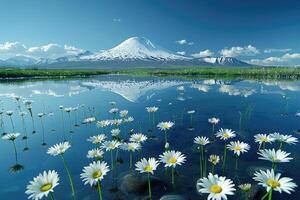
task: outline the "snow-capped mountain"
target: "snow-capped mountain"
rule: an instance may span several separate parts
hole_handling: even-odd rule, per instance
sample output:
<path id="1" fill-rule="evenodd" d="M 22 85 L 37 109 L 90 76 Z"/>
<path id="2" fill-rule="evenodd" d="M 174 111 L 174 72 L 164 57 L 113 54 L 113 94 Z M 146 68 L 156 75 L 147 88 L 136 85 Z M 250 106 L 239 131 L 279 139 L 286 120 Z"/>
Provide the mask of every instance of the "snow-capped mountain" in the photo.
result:
<path id="1" fill-rule="evenodd" d="M 83 56 L 82 59 L 88 60 L 101 61 L 103 60 L 108 61 L 114 60 L 125 61 L 142 60 L 147 61 L 157 61 L 180 60 L 186 60 L 190 58 L 178 55 L 160 47 L 152 42 L 146 38 L 142 37 L 133 37 L 126 40 L 117 46 L 113 48 L 106 51 L 87 56 Z"/>
<path id="2" fill-rule="evenodd" d="M 0 63 L 0 66 L 36 67 L 43 68 L 62 68 L 66 67 L 71 68 L 113 68 L 136 67 L 155 67 L 178 66 L 250 66 L 250 64 L 244 62 L 234 58 L 228 57 L 217 57 L 195 58 L 193 57 L 180 55 L 163 48 L 144 37 L 131 37 L 115 47 L 108 50 L 104 50 L 99 52 L 84 51 L 76 55 L 72 55 L 53 58 L 33 58 L 29 56 L 16 56 L 8 59 Z"/>
<path id="3" fill-rule="evenodd" d="M 207 57 L 203 58 L 204 61 L 208 63 L 210 63 L 216 66 L 251 66 L 251 65 L 247 63 L 232 57 Z"/>

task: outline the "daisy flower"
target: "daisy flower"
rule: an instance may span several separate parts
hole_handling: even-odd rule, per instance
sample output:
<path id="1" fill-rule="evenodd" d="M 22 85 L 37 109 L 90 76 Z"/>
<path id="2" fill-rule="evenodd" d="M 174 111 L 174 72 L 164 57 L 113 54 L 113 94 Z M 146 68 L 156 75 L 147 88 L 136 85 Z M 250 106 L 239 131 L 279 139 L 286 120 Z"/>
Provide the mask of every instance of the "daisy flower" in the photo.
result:
<path id="1" fill-rule="evenodd" d="M 280 150 L 270 149 L 267 149 L 263 150 L 259 150 L 258 154 L 260 155 L 259 159 L 264 160 L 271 161 L 273 163 L 277 163 L 288 162 L 294 158 L 288 157 L 291 154 L 289 153 L 288 153 L 279 149 Z"/>
<path id="2" fill-rule="evenodd" d="M 148 160 L 144 158 L 143 159 L 142 159 L 135 164 L 136 168 L 136 170 L 140 172 L 141 173 L 147 173 L 148 175 L 148 188 L 149 196 L 150 200 L 152 200 L 151 184 L 150 175 L 151 174 L 153 174 L 155 170 L 156 170 L 159 164 L 159 162 L 154 158 L 149 158 Z"/>
<path id="3" fill-rule="evenodd" d="M 109 113 L 115 114 L 120 110 L 117 108 L 113 108 L 109 110 Z"/>
<path id="4" fill-rule="evenodd" d="M 96 121 L 96 118 L 94 117 L 90 117 L 85 119 L 84 119 L 83 123 L 88 124 L 88 123 L 92 123 Z"/>
<path id="5" fill-rule="evenodd" d="M 117 137 L 118 137 L 121 131 L 119 130 L 121 129 L 115 128 L 117 129 L 112 129 L 111 132 L 112 136 Z"/>
<path id="6" fill-rule="evenodd" d="M 100 200 L 102 200 L 102 193 L 100 181 L 103 180 L 104 176 L 109 172 L 109 167 L 108 167 L 106 162 L 102 161 L 103 162 L 97 161 L 98 162 L 93 161 L 95 162 L 89 164 L 89 166 L 84 167 L 83 172 L 80 176 L 83 180 L 84 184 L 90 184 L 90 186 L 96 185 L 97 183 Z"/>
<path id="7" fill-rule="evenodd" d="M 128 110 L 122 110 L 118 113 L 120 113 L 120 117 L 123 118 L 125 118 L 128 114 Z"/>
<path id="8" fill-rule="evenodd" d="M 274 141 L 275 139 L 269 135 L 265 134 L 256 134 L 255 136 L 254 134 L 255 142 L 260 144 L 260 145 L 264 143 L 270 143 Z"/>
<path id="9" fill-rule="evenodd" d="M 121 144 L 120 148 L 127 151 L 133 152 L 137 150 L 141 149 L 141 147 L 140 143 L 135 142 L 131 142 L 129 143 L 125 143 Z"/>
<path id="10" fill-rule="evenodd" d="M 214 125 L 218 124 L 220 121 L 220 119 L 215 117 L 211 117 L 213 118 L 209 118 L 208 121 L 210 123 Z"/>
<path id="11" fill-rule="evenodd" d="M 259 172 L 255 172 L 254 177 L 253 179 L 258 182 L 259 186 L 260 185 L 267 189 L 265 190 L 268 192 L 272 190 L 277 191 L 280 193 L 284 192 L 289 194 L 294 191 L 294 190 L 297 186 L 293 181 L 293 179 L 286 177 L 279 178 L 281 177 L 281 174 L 279 173 L 275 174 L 273 169 L 270 170 L 265 170 L 267 171 L 260 170 Z"/>
<path id="12" fill-rule="evenodd" d="M 87 141 L 92 142 L 94 144 L 100 144 L 107 138 L 106 135 L 102 134 L 98 134 L 100 135 L 92 136 L 91 137 L 87 139 Z"/>
<path id="13" fill-rule="evenodd" d="M 241 184 L 238 186 L 241 190 L 245 192 L 249 192 L 252 186 L 250 183 L 244 183 L 246 184 Z"/>
<path id="14" fill-rule="evenodd" d="M 103 150 L 98 148 L 94 148 L 96 149 L 89 150 L 87 154 L 87 158 L 94 158 L 99 159 L 103 158 L 103 154 L 104 154 Z"/>
<path id="15" fill-rule="evenodd" d="M 274 132 L 276 133 L 270 134 L 270 135 L 273 139 L 281 143 L 294 144 L 295 144 L 299 141 L 298 140 L 297 138 L 292 136 L 293 135 L 285 135 L 278 133 Z"/>
<path id="16" fill-rule="evenodd" d="M 235 142 L 231 141 L 233 142 L 229 142 L 231 143 L 227 145 L 227 149 L 228 149 L 234 152 L 234 154 L 237 154 L 235 155 L 240 156 L 241 153 L 249 152 L 247 151 L 250 149 L 250 145 L 249 145 L 246 143 L 238 141 Z"/>
<path id="17" fill-rule="evenodd" d="M 48 149 L 47 153 L 53 156 L 55 156 L 59 155 L 64 154 L 66 150 L 68 150 L 71 146 L 69 142 L 62 142 L 64 143 L 60 143 L 56 144 Z"/>
<path id="18" fill-rule="evenodd" d="M 110 125 L 110 121 L 108 120 L 100 120 L 102 121 L 97 121 L 97 124 L 96 125 L 101 128 L 106 127 Z"/>
<path id="19" fill-rule="evenodd" d="M 157 126 L 160 130 L 164 131 L 168 130 L 174 126 L 174 123 L 169 121 L 167 122 L 160 122 Z"/>
<path id="20" fill-rule="evenodd" d="M 185 155 L 178 151 L 177 151 L 171 150 L 173 151 L 166 151 L 161 155 L 160 156 L 160 162 L 164 163 L 165 165 L 165 167 L 171 167 L 172 179 L 172 185 L 176 184 L 175 183 L 174 172 L 174 168 L 178 165 L 182 165 L 186 160 L 186 159 Z"/>
<path id="21" fill-rule="evenodd" d="M 20 136 L 20 133 L 8 133 L 10 134 L 6 134 L 3 136 L 2 137 L 3 140 L 9 140 L 13 141 L 18 137 Z"/>
<path id="22" fill-rule="evenodd" d="M 181 152 L 172 150 L 173 151 L 166 151 L 161 155 L 160 156 L 160 162 L 164 163 L 165 165 L 165 167 L 171 167 L 175 168 L 178 165 L 182 165 L 186 160 L 186 158 Z"/>
<path id="23" fill-rule="evenodd" d="M 110 151 L 115 149 L 119 147 L 121 144 L 120 142 L 116 140 L 111 140 L 113 141 L 106 141 L 102 144 L 102 148 L 106 149 L 106 151 Z"/>
<path id="24" fill-rule="evenodd" d="M 209 194 L 207 199 L 210 200 L 227 200 L 227 195 L 234 195 L 234 191 L 237 190 L 233 187 L 235 186 L 231 180 L 230 179 L 226 179 L 226 177 L 218 176 L 219 175 L 214 175 L 210 173 L 207 178 L 201 178 L 197 183 L 197 188 L 198 192 L 205 194 Z"/>
<path id="25" fill-rule="evenodd" d="M 210 155 L 208 161 L 212 163 L 213 165 L 217 165 L 219 163 L 220 159 L 221 158 L 217 155 Z"/>
<path id="26" fill-rule="evenodd" d="M 83 180 L 84 184 L 90 184 L 90 186 L 96 185 L 99 182 L 97 181 L 101 181 L 107 173 L 108 171 L 109 173 L 109 168 L 106 162 L 102 161 L 95 161 L 91 163 L 90 162 L 89 166 L 85 166 L 83 169 L 83 173 L 80 174 L 80 176 Z"/>
<path id="27" fill-rule="evenodd" d="M 154 107 L 146 107 L 146 111 L 150 113 L 152 113 L 157 112 L 158 108 L 159 107 L 152 106 Z"/>
<path id="28" fill-rule="evenodd" d="M 139 161 L 135 164 L 136 168 L 136 170 L 140 172 L 141 173 L 149 173 L 153 174 L 154 172 L 157 168 L 159 164 L 159 162 L 154 158 L 149 158 L 148 160 L 144 158 L 142 159 L 140 160 L 142 161 Z"/>
<path id="29" fill-rule="evenodd" d="M 59 177 L 57 172 L 53 170 L 54 171 L 49 170 L 48 172 L 44 171 L 45 172 L 41 173 L 31 181 L 30 181 L 28 186 L 27 184 L 27 189 L 25 193 L 30 196 L 28 198 L 30 199 L 39 200 L 43 198 L 44 197 L 48 197 L 49 193 L 50 193 L 51 196 L 54 191 L 54 189 L 58 184 L 59 186 Z"/>
<path id="30" fill-rule="evenodd" d="M 200 145 L 204 146 L 210 143 L 209 139 L 207 137 L 203 136 L 199 137 L 201 136 L 196 136 L 198 137 L 194 138 L 194 143 Z"/>
<path id="31" fill-rule="evenodd" d="M 223 140 L 227 140 L 236 136 L 235 131 L 233 131 L 230 129 L 225 129 L 222 128 L 216 133 L 216 137 L 218 137 Z"/>
<path id="32" fill-rule="evenodd" d="M 147 140 L 147 136 L 141 133 L 134 133 L 136 134 L 132 134 L 130 137 L 129 141 L 133 142 L 142 143 L 146 141 Z"/>

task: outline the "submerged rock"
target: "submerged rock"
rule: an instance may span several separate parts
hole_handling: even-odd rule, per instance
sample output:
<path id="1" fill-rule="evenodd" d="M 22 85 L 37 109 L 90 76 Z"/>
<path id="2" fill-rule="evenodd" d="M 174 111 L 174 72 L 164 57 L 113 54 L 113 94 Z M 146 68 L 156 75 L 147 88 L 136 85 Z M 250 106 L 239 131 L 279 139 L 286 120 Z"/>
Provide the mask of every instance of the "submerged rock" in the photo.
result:
<path id="1" fill-rule="evenodd" d="M 256 185 L 252 185 L 251 189 L 250 190 L 247 194 L 247 196 L 246 200 L 260 200 L 265 193 L 265 190 L 260 187 Z"/>
<path id="2" fill-rule="evenodd" d="M 132 174 L 128 174 L 123 177 L 121 181 L 120 187 L 121 191 L 125 193 L 138 194 L 143 194 L 148 192 L 148 181 L 147 177 L 140 174 L 136 174 L 134 173 Z M 151 182 L 152 190 L 158 190 L 163 191 L 166 186 L 163 181 L 155 177 L 151 177 Z"/>
<path id="3" fill-rule="evenodd" d="M 174 195 L 165 195 L 160 198 L 160 200 L 188 200 L 188 198 L 185 198 L 187 197 L 181 195 L 177 195 L 173 194 Z"/>

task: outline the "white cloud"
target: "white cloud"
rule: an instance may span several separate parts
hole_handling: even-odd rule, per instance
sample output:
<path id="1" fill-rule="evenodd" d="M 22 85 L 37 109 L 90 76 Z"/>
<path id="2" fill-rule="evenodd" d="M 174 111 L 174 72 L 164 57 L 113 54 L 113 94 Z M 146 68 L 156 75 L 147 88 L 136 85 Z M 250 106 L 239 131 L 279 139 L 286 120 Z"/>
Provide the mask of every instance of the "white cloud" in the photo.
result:
<path id="1" fill-rule="evenodd" d="M 288 66 L 298 65 L 300 62 L 300 53 L 295 53 L 289 54 L 291 53 L 287 53 L 280 57 L 270 57 L 262 59 L 252 59 L 249 61 L 251 64 L 264 65 L 290 65 Z"/>
<path id="2" fill-rule="evenodd" d="M 285 49 L 281 49 L 269 48 L 271 49 L 266 49 L 265 48 L 264 53 L 273 53 L 288 52 L 292 50 L 292 49 L 287 48 Z"/>
<path id="3" fill-rule="evenodd" d="M 191 56 L 196 57 L 194 58 L 208 57 L 213 55 L 215 53 L 211 51 L 207 49 L 208 50 L 201 51 L 198 53 L 191 54 Z"/>
<path id="4" fill-rule="evenodd" d="M 2 44 L 0 44 L 0 49 L 1 57 L 5 57 L 6 58 L 11 57 L 17 55 L 15 54 L 24 53 L 26 51 L 26 47 L 25 45 L 18 42 L 6 42 Z"/>
<path id="5" fill-rule="evenodd" d="M 114 17 L 113 22 L 121 22 L 123 20 L 119 18 L 115 18 Z"/>
<path id="6" fill-rule="evenodd" d="M 33 47 L 28 48 L 26 52 L 27 54 L 35 57 L 52 58 L 56 58 L 64 56 L 72 55 L 76 55 L 83 52 L 84 50 L 77 48 L 73 46 L 64 45 L 64 46 L 56 44 L 49 44 L 41 46 Z"/>
<path id="7" fill-rule="evenodd" d="M 182 45 L 193 45 L 194 43 L 195 42 L 187 41 L 186 39 L 183 39 L 175 41 L 175 43 Z"/>
<path id="8" fill-rule="evenodd" d="M 259 50 L 255 47 L 251 45 L 246 46 L 242 47 L 236 46 L 238 47 L 225 48 L 220 51 L 220 54 L 223 56 L 228 57 L 245 56 L 250 56 L 254 55 L 259 54 Z"/>
<path id="9" fill-rule="evenodd" d="M 73 46 L 66 45 L 52 44 L 48 44 L 40 46 L 28 47 L 25 45 L 18 42 L 5 42 L 7 43 L 0 44 L 0 49 L 1 59 L 6 59 L 17 55 L 21 55 L 36 58 L 41 58 L 39 57 L 48 58 L 56 58 L 64 56 L 75 55 L 76 55 L 85 51 L 84 50 Z"/>
<path id="10" fill-rule="evenodd" d="M 175 52 L 178 54 L 183 56 L 187 53 L 184 51 L 178 51 L 180 52 Z"/>

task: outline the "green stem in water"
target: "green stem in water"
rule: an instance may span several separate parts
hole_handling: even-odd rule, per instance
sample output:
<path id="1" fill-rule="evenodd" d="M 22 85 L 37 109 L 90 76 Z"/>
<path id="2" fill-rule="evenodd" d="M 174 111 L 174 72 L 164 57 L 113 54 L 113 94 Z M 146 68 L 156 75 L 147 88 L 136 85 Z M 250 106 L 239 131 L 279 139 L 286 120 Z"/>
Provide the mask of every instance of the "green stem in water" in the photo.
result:
<path id="1" fill-rule="evenodd" d="M 167 142 L 167 131 L 165 129 L 164 133 L 165 141 L 165 145 Z"/>
<path id="2" fill-rule="evenodd" d="M 235 170 L 239 169 L 238 168 L 238 156 L 236 156 L 235 163 Z"/>
<path id="3" fill-rule="evenodd" d="M 18 159 L 16 145 L 14 140 L 12 141 L 13 143 L 14 150 L 15 156 L 16 165 L 18 163 Z"/>
<path id="4" fill-rule="evenodd" d="M 129 168 L 131 172 L 132 170 L 132 153 L 130 151 L 130 165 Z"/>
<path id="5" fill-rule="evenodd" d="M 199 156 L 200 154 L 200 178 L 204 177 L 203 176 L 203 172 L 202 159 L 202 147 L 201 145 L 201 150 Z"/>
<path id="6" fill-rule="evenodd" d="M 224 152 L 223 161 L 222 168 L 225 169 L 226 161 L 226 157 L 227 151 L 226 147 L 226 143 L 225 141 L 224 148 Z"/>
<path id="7" fill-rule="evenodd" d="M 172 176 L 172 184 L 174 188 L 175 183 L 174 172 L 174 168 L 173 166 L 171 170 Z"/>
<path id="8" fill-rule="evenodd" d="M 204 154 L 204 164 L 203 171 L 204 169 L 203 175 L 206 176 L 207 168 L 207 163 L 206 154 Z"/>
<path id="9" fill-rule="evenodd" d="M 13 121 L 11 116 L 10 115 L 10 120 L 12 125 L 13 131 L 14 133 L 15 131 L 15 129 Z"/>
<path id="10" fill-rule="evenodd" d="M 272 188 L 269 192 L 268 200 L 272 200 Z"/>
<path id="11" fill-rule="evenodd" d="M 280 142 L 279 150 L 280 149 L 281 151 L 283 144 L 283 142 Z"/>
<path id="12" fill-rule="evenodd" d="M 214 169 L 215 165 L 213 163 L 212 166 L 211 173 L 214 174 Z"/>
<path id="13" fill-rule="evenodd" d="M 114 163 L 113 156 L 113 152 L 114 151 L 110 150 L 111 160 L 111 165 L 113 171 L 114 169 Z"/>
<path id="14" fill-rule="evenodd" d="M 100 181 L 98 181 L 97 185 L 98 185 L 99 199 L 102 200 L 102 193 Z"/>
<path id="15" fill-rule="evenodd" d="M 260 199 L 263 200 L 269 195 L 269 192 L 268 192 Z"/>
<path id="16" fill-rule="evenodd" d="M 54 200 L 54 196 L 52 192 L 50 192 L 49 195 L 51 200 Z"/>
<path id="17" fill-rule="evenodd" d="M 75 191 L 74 186 L 71 175 L 68 168 L 67 164 L 64 158 L 63 154 L 61 154 L 61 157 L 66 171 L 69 178 L 70 183 L 72 191 L 72 194 L 75 200 Z"/>
<path id="18" fill-rule="evenodd" d="M 148 173 L 148 187 L 149 195 L 149 199 L 152 200 L 152 197 L 151 186 L 150 173 Z"/>

